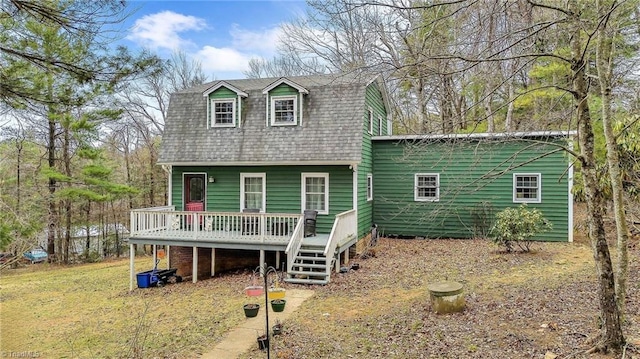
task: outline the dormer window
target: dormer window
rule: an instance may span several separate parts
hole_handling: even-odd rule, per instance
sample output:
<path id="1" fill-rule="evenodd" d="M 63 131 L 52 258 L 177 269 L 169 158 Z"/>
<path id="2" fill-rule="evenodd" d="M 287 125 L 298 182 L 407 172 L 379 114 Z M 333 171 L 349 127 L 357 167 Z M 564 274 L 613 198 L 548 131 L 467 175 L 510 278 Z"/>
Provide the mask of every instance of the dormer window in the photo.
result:
<path id="1" fill-rule="evenodd" d="M 214 99 L 211 101 L 212 117 L 212 127 L 235 127 L 235 99 L 230 99 L 220 100 Z"/>
<path id="2" fill-rule="evenodd" d="M 304 95 L 308 95 L 309 91 L 303 87 L 288 79 L 284 78 L 280 78 L 263 89 L 263 94 L 266 95 L 266 126 L 302 126 L 303 118 L 303 113 Z"/>
<path id="3" fill-rule="evenodd" d="M 209 128 L 224 127 L 240 127 L 242 115 L 242 99 L 248 97 L 248 94 L 235 87 L 228 83 L 220 80 L 207 90 L 203 92 L 203 96 L 207 98 L 207 120 Z"/>
<path id="4" fill-rule="evenodd" d="M 288 96 L 286 97 L 271 97 L 271 126 L 288 125 L 297 125 L 297 96 Z"/>

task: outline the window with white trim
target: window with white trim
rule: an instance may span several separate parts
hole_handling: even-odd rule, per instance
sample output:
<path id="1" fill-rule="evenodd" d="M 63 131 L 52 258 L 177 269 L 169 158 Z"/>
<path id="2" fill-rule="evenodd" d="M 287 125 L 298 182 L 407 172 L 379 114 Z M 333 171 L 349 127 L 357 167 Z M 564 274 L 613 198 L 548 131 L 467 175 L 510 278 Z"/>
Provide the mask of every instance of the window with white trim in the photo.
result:
<path id="1" fill-rule="evenodd" d="M 367 174 L 367 201 L 372 201 L 373 199 L 373 178 L 371 173 Z"/>
<path id="2" fill-rule="evenodd" d="M 541 203 L 541 173 L 527 173 L 521 174 L 513 173 L 513 203 Z"/>
<path id="3" fill-rule="evenodd" d="M 439 174 L 435 173 L 419 173 L 415 174 L 414 185 L 414 201 L 439 201 Z"/>
<path id="4" fill-rule="evenodd" d="M 240 207 L 241 210 L 248 209 L 258 209 L 262 212 L 265 212 L 266 204 L 266 173 L 241 173 L 241 181 L 240 185 L 241 189 L 241 202 Z"/>
<path id="5" fill-rule="evenodd" d="M 316 210 L 320 214 L 329 214 L 329 173 L 302 173 L 302 192 L 301 194 L 302 202 L 301 206 L 303 210 Z"/>
<path id="6" fill-rule="evenodd" d="M 367 130 L 369 134 L 373 134 L 373 113 L 372 109 L 368 109 L 368 117 Z"/>
<path id="7" fill-rule="evenodd" d="M 271 98 L 271 126 L 292 125 L 297 125 L 297 96 L 275 96 Z"/>
<path id="8" fill-rule="evenodd" d="M 382 136 L 383 134 L 383 119 L 384 118 L 380 117 L 378 119 L 379 124 L 378 135 Z"/>
<path id="9" fill-rule="evenodd" d="M 210 104 L 211 108 L 211 127 L 235 127 L 235 115 L 236 109 L 235 100 L 231 99 L 212 99 Z"/>

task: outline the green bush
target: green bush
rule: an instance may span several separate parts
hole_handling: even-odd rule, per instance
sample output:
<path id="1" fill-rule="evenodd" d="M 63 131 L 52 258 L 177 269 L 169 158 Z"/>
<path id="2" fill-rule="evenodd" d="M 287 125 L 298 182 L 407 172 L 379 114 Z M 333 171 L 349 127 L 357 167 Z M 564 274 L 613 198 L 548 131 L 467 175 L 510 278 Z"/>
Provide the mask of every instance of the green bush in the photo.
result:
<path id="1" fill-rule="evenodd" d="M 504 246 L 507 252 L 512 252 L 516 245 L 522 251 L 529 252 L 532 242 L 532 237 L 551 229 L 552 225 L 543 216 L 541 211 L 537 209 L 529 209 L 525 203 L 517 208 L 507 208 L 501 211 L 496 214 L 496 220 L 490 231 L 490 236 L 495 244 Z"/>

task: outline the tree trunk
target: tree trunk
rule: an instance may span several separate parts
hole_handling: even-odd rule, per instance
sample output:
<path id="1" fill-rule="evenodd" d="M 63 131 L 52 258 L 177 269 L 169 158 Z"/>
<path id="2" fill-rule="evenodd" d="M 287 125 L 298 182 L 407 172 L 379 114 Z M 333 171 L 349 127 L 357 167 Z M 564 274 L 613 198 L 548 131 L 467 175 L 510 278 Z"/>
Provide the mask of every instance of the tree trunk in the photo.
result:
<path id="1" fill-rule="evenodd" d="M 573 93 L 576 106 L 577 124 L 581 158 L 582 172 L 587 210 L 588 233 L 594 254 L 598 286 L 598 294 L 602 324 L 599 340 L 593 350 L 605 352 L 609 349 L 620 350 L 625 343 L 621 326 L 620 314 L 616 299 L 614 274 L 609 250 L 605 235 L 604 220 L 604 213 L 605 208 L 604 195 L 598 183 L 594 146 L 594 136 L 587 99 L 588 89 L 585 71 L 586 64 L 583 57 L 582 45 L 579 26 L 580 22 L 576 10 L 575 0 L 570 2 L 572 21 L 575 28 L 572 40 L 572 55 L 571 68 L 573 75 Z"/>
<path id="2" fill-rule="evenodd" d="M 91 239 L 90 222 L 91 201 L 87 201 L 85 214 L 86 222 L 85 228 L 86 228 L 85 249 L 85 259 L 88 259 L 90 254 L 91 244 L 90 237 Z"/>
<path id="3" fill-rule="evenodd" d="M 513 80 L 509 80 L 507 84 L 508 88 L 508 97 L 509 101 L 506 115 L 504 128 L 505 132 L 509 132 L 513 131 L 513 124 L 514 97 L 515 93 L 514 92 L 514 87 Z"/>
<path id="4" fill-rule="evenodd" d="M 70 198 L 66 198 L 63 202 L 64 203 L 65 217 L 65 229 L 63 245 L 62 258 L 63 263 L 67 264 L 69 257 L 69 250 L 71 238 L 72 216 L 72 207 Z M 71 172 L 70 143 L 71 140 L 70 135 L 70 128 L 69 130 L 68 122 L 64 127 L 63 145 L 62 152 L 65 175 L 71 178 L 72 174 Z"/>
<path id="5" fill-rule="evenodd" d="M 49 262 L 55 261 L 55 255 L 56 251 L 55 244 L 56 234 L 57 212 L 55 197 L 56 186 L 57 184 L 55 178 L 49 176 L 48 181 L 48 190 L 49 194 L 48 199 L 48 220 L 47 247 L 47 251 L 49 255 Z M 53 115 L 50 110 L 48 125 L 48 140 L 47 149 L 48 165 L 50 169 L 55 169 L 55 154 L 56 122 L 52 119 Z"/>
<path id="6" fill-rule="evenodd" d="M 608 21 L 604 21 L 598 31 L 596 51 L 596 64 L 602 99 L 602 120 L 606 144 L 606 157 L 611 184 L 617 237 L 617 264 L 616 273 L 617 277 L 616 288 L 616 297 L 621 316 L 624 316 L 624 310 L 626 294 L 626 283 L 628 272 L 628 252 L 627 247 L 630 236 L 626 221 L 621 169 L 619 165 L 619 156 L 612 124 L 611 111 L 611 80 L 613 69 L 613 58 L 612 37 L 607 32 Z M 603 9 L 600 0 L 595 3 L 601 15 L 609 9 Z"/>

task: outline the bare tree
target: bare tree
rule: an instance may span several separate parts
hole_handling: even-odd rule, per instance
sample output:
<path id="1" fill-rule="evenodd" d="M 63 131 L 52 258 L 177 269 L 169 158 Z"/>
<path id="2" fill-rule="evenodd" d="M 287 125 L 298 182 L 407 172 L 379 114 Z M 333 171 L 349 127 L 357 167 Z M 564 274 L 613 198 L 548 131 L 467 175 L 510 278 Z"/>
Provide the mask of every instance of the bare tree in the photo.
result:
<path id="1" fill-rule="evenodd" d="M 307 61 L 285 55 L 279 55 L 281 56 L 276 56 L 271 59 L 253 58 L 249 60 L 249 69 L 242 73 L 248 78 L 282 77 L 287 76 L 296 76 L 318 74 L 324 73 L 326 69 L 315 57 Z"/>
<path id="2" fill-rule="evenodd" d="M 119 92 L 121 106 L 124 110 L 123 118 L 118 126 L 127 130 L 128 135 L 127 140 L 128 144 L 124 151 L 137 150 L 144 147 L 149 157 L 138 163 L 146 168 L 140 172 L 146 177 L 145 187 L 149 189 L 146 204 L 155 206 L 156 200 L 156 188 L 163 188 L 164 180 L 160 180 L 164 176 L 156 165 L 158 154 L 158 145 L 163 132 L 171 93 L 206 82 L 207 78 L 203 71 L 200 63 L 194 60 L 190 60 L 183 52 L 175 52 L 170 59 L 151 69 L 146 76 L 131 82 Z"/>
<path id="3" fill-rule="evenodd" d="M 625 214 L 625 203 L 618 147 L 613 129 L 612 100 L 613 72 L 615 64 L 615 48 L 614 39 L 619 38 L 620 29 L 612 18 L 614 11 L 627 11 L 631 9 L 624 9 L 624 6 L 616 1 L 610 2 L 598 0 L 596 4 L 601 23 L 596 32 L 596 66 L 602 101 L 601 114 L 607 152 L 606 157 L 612 192 L 617 239 L 617 271 L 616 291 L 617 303 L 622 314 L 624 312 L 626 293 L 626 281 L 628 274 L 628 244 L 630 235 Z"/>

